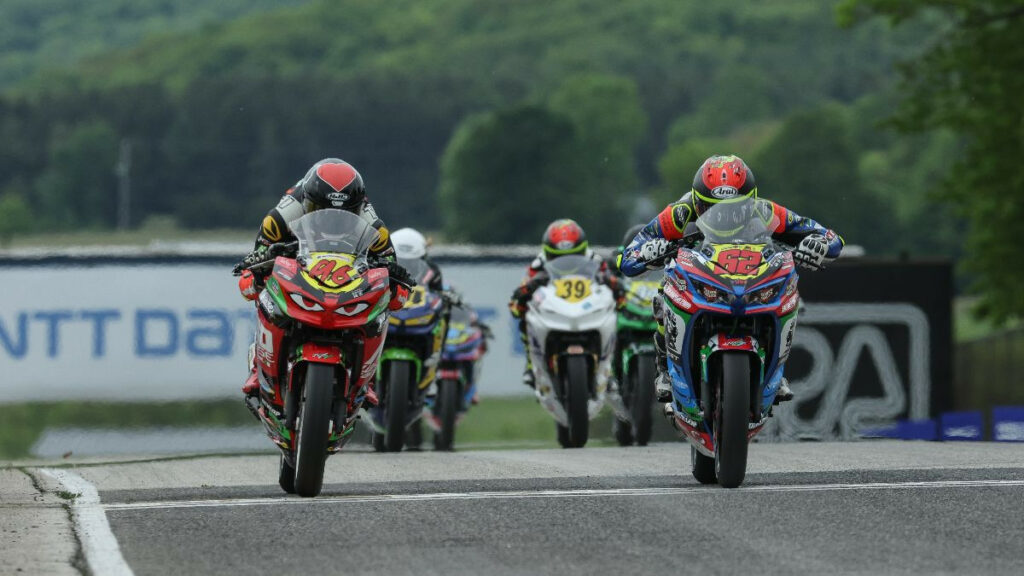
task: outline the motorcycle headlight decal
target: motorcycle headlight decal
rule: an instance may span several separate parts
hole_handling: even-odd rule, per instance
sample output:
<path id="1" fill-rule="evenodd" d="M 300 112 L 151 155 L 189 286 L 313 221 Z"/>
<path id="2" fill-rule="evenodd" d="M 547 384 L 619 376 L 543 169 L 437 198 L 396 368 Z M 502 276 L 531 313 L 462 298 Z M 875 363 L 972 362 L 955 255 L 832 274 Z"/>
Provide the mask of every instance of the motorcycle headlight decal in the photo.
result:
<path id="1" fill-rule="evenodd" d="M 790 296 L 796 291 L 798 279 L 797 275 L 793 274 L 788 282 L 786 286 L 785 292 L 785 296 Z"/>
<path id="2" fill-rule="evenodd" d="M 313 300 L 307 298 L 297 293 L 290 294 L 290 298 L 296 305 L 304 310 L 312 312 L 324 311 L 323 306 Z"/>
<path id="3" fill-rule="evenodd" d="M 369 308 L 369 304 L 366 302 L 357 302 L 338 308 L 336 311 L 337 314 L 350 317 L 358 315 L 365 311 Z"/>
<path id="4" fill-rule="evenodd" d="M 756 290 L 748 294 L 744 298 L 748 303 L 759 304 L 767 304 L 777 299 L 781 291 L 782 285 L 781 283 L 775 283 L 775 284 Z"/>
<path id="5" fill-rule="evenodd" d="M 725 291 L 710 284 L 696 280 L 693 280 L 694 287 L 701 297 L 710 303 L 728 303 L 729 294 Z"/>

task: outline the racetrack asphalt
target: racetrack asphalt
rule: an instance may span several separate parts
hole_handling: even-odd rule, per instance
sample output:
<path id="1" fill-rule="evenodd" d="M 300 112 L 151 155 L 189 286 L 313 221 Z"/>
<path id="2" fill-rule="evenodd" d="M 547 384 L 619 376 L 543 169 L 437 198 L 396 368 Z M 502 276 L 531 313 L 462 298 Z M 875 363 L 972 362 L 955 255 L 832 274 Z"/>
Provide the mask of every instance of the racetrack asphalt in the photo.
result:
<path id="1" fill-rule="evenodd" d="M 732 490 L 700 485 L 689 474 L 689 450 L 684 444 L 660 444 L 647 447 L 383 454 L 352 452 L 330 457 L 322 497 L 307 499 L 284 495 L 276 485 L 277 459 L 271 456 L 211 457 L 120 463 L 97 463 L 66 470 L 94 486 L 125 563 L 137 574 L 739 574 L 1023 574 L 1024 562 L 1024 448 L 1020 444 L 882 442 L 753 444 L 745 486 Z"/>

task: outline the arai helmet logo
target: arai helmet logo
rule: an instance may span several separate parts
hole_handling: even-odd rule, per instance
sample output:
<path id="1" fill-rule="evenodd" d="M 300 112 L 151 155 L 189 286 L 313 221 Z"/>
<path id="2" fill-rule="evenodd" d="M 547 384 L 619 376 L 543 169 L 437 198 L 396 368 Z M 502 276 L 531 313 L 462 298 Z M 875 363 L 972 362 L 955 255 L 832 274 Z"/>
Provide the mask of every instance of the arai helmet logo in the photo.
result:
<path id="1" fill-rule="evenodd" d="M 729 186 L 718 186 L 711 190 L 711 196 L 718 199 L 724 199 L 733 198 L 739 195 L 739 191 L 735 187 Z"/>

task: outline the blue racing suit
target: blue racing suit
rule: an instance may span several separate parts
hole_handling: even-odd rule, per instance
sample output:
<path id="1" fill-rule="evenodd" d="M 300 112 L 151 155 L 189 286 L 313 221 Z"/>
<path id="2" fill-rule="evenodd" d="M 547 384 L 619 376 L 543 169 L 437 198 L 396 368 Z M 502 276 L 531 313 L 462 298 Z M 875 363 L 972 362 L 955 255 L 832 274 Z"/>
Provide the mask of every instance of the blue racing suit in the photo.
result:
<path id="1" fill-rule="evenodd" d="M 678 201 L 668 206 L 636 235 L 620 256 L 619 268 L 626 276 L 634 276 L 642 273 L 650 267 L 660 267 L 668 253 L 652 256 L 641 248 L 650 241 L 660 239 L 671 241 L 679 240 L 693 231 L 691 227 L 698 218 L 691 193 L 687 193 Z M 807 236 L 818 235 L 823 237 L 827 248 L 823 261 L 831 261 L 838 257 L 844 245 L 843 239 L 835 232 L 823 226 L 814 220 L 801 216 L 777 203 L 764 199 L 756 199 L 760 208 L 770 220 L 774 238 L 784 243 L 798 247 Z"/>

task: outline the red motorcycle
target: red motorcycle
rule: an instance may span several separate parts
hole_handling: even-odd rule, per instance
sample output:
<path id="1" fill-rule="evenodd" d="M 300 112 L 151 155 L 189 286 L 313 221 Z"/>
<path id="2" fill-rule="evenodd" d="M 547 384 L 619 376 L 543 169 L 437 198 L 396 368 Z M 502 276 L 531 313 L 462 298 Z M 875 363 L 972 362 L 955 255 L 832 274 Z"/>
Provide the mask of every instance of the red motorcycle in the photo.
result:
<path id="1" fill-rule="evenodd" d="M 299 242 L 272 246 L 268 253 L 277 256 L 274 260 L 256 264 L 249 269 L 273 266 L 257 304 L 259 326 L 254 351 L 255 368 L 260 387 L 259 395 L 246 397 L 247 406 L 264 425 L 269 437 L 281 449 L 279 484 L 286 492 L 311 497 L 321 493 L 326 456 L 339 451 L 352 436 L 359 411 L 374 379 L 387 328 L 392 278 L 386 264 L 368 261 L 367 251 L 378 240 L 378 232 L 362 218 L 342 210 L 321 210 L 307 214 L 289 226 Z"/>

